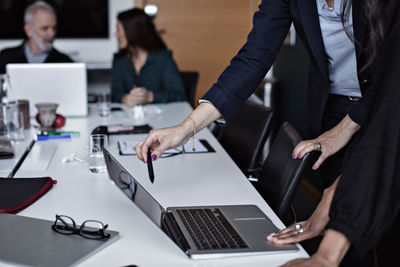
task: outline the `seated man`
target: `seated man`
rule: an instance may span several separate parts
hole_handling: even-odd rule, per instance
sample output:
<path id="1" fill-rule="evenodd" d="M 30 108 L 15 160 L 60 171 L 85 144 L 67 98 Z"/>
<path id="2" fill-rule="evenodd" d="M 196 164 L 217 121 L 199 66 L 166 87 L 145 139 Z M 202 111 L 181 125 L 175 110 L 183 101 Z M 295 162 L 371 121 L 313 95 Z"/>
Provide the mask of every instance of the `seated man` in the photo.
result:
<path id="1" fill-rule="evenodd" d="M 57 22 L 55 10 L 48 4 L 42 1 L 37 1 L 26 8 L 24 16 L 24 30 L 28 38 L 19 46 L 5 49 L 0 52 L 0 73 L 5 73 L 5 66 L 9 63 L 34 63 L 67 62 L 72 62 L 71 58 L 66 55 L 59 52 L 53 46 L 53 42 L 55 38 L 57 27 Z"/>

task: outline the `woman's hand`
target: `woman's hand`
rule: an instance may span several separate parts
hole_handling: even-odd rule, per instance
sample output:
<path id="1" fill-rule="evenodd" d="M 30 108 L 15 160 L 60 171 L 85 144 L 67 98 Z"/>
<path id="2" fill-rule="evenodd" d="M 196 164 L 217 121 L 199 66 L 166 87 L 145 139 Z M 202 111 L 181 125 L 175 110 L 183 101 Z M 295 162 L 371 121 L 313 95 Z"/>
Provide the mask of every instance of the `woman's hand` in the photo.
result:
<path id="1" fill-rule="evenodd" d="M 138 158 L 142 160 L 143 162 L 147 162 L 147 152 L 150 147 L 153 161 L 160 157 L 163 152 L 168 149 L 173 148 L 184 145 L 191 135 L 193 126 L 187 119 L 180 124 L 176 126 L 160 129 L 155 130 L 151 130 L 149 134 L 146 139 L 137 144 L 135 148 Z"/>
<path id="2" fill-rule="evenodd" d="M 303 141 L 298 144 L 293 151 L 293 159 L 302 158 L 305 154 L 315 150 L 321 151 L 321 155 L 315 163 L 312 168 L 315 170 L 319 168 L 324 161 L 330 156 L 334 154 L 345 146 L 349 142 L 352 137 L 359 129 L 360 125 L 351 120 L 349 116 L 346 116 L 339 124 L 330 130 L 324 133 L 316 139 L 308 140 Z"/>
<path id="3" fill-rule="evenodd" d="M 286 267 L 292 267 L 294 266 L 299 267 L 318 266 L 334 267 L 339 266 L 343 258 L 347 252 L 351 244 L 347 237 L 341 233 L 334 230 L 328 229 L 319 247 L 317 252 L 308 259 L 296 259 L 288 262 L 281 266 Z"/>
<path id="4" fill-rule="evenodd" d="M 339 178 L 329 187 L 330 188 L 325 189 L 322 199 L 316 209 L 308 220 L 296 223 L 278 232 L 272 234 L 267 237 L 267 240 L 277 244 L 287 244 L 299 242 L 305 240 L 310 239 L 319 235 L 323 232 L 326 226 L 329 221 L 329 213 L 330 207 L 333 197 Z M 296 228 L 296 225 L 300 225 L 300 227 Z"/>
<path id="5" fill-rule="evenodd" d="M 336 265 L 331 263 L 328 261 L 323 257 L 317 253 L 308 258 L 300 258 L 292 260 L 281 266 L 284 267 L 313 267 L 311 266 L 320 267 L 329 267 L 336 266 Z"/>
<path id="6" fill-rule="evenodd" d="M 121 102 L 126 105 L 130 107 L 134 107 L 135 105 L 142 104 L 150 103 L 154 101 L 154 96 L 152 92 L 143 87 L 134 87 L 129 93 L 123 97 Z"/>
<path id="7" fill-rule="evenodd" d="M 216 109 L 214 105 L 208 102 L 203 102 L 181 123 L 179 125 L 172 127 L 150 131 L 149 135 L 142 141 L 136 145 L 136 150 L 138 158 L 145 162 L 147 161 L 147 152 L 150 147 L 152 154 L 152 159 L 155 160 L 160 157 L 163 152 L 168 149 L 184 145 L 191 136 L 205 127 L 212 122 L 221 117 L 220 112 Z"/>

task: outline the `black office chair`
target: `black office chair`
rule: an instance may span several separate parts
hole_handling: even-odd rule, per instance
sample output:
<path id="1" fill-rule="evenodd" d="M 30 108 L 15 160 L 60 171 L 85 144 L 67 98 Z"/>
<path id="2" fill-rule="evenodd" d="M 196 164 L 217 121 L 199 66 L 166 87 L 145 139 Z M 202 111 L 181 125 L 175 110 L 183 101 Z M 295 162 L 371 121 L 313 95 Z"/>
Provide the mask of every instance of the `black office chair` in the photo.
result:
<path id="1" fill-rule="evenodd" d="M 187 101 L 194 107 L 194 103 L 196 92 L 197 82 L 198 84 L 199 73 L 194 71 L 181 71 L 180 74 L 184 85 L 185 91 L 187 97 Z"/>
<path id="2" fill-rule="evenodd" d="M 248 177 L 261 168 L 262 156 L 262 150 L 271 130 L 274 113 L 272 109 L 256 103 L 252 101 L 247 101 L 241 109 L 237 112 L 229 123 L 224 127 L 222 127 L 220 135 L 218 139 L 227 152 L 243 172 Z"/>
<path id="3" fill-rule="evenodd" d="M 301 159 L 292 160 L 292 152 L 296 145 L 301 141 L 301 137 L 293 127 L 286 121 L 279 130 L 272 143 L 268 156 L 264 162 L 260 173 L 258 177 L 258 183 L 255 185 L 258 191 L 282 221 L 287 221 L 290 216 L 289 210 L 292 210 L 292 219 L 297 220 L 293 209 L 291 206 L 292 200 L 301 179 L 305 167 L 309 158 L 309 154 L 307 154 Z"/>

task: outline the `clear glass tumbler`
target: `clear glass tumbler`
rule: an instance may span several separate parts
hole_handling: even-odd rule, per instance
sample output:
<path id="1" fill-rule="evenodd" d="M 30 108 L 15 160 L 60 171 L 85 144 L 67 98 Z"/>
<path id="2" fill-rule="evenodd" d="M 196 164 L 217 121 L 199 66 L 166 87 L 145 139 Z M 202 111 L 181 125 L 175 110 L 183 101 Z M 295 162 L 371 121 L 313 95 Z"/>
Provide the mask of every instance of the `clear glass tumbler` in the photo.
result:
<path id="1" fill-rule="evenodd" d="M 106 92 L 104 92 L 98 96 L 98 107 L 99 115 L 103 117 L 106 117 L 110 115 L 111 111 L 111 100 L 110 93 Z"/>
<path id="2" fill-rule="evenodd" d="M 101 134 L 94 134 L 89 136 L 89 155 L 88 162 L 90 171 L 96 173 L 106 172 L 107 170 L 103 152 L 103 148 L 108 146 L 108 139 L 107 135 Z"/>
<path id="3" fill-rule="evenodd" d="M 18 103 L 15 101 L 10 101 L 6 104 L 2 104 L 3 113 L 3 117 L 4 125 L 6 126 L 7 136 L 10 139 L 14 141 L 20 141 L 24 139 L 24 120 L 23 115 L 20 111 L 19 113 Z"/>

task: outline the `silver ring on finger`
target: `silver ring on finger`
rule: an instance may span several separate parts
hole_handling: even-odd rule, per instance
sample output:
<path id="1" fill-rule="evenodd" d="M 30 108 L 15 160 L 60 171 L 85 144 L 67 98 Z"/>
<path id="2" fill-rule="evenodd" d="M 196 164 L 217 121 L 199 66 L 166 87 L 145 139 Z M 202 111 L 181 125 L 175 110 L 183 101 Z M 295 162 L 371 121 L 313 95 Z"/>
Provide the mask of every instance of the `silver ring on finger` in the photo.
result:
<path id="1" fill-rule="evenodd" d="M 322 151 L 322 146 L 320 142 L 318 142 L 314 145 L 316 145 L 316 150 L 320 152 Z"/>
<path id="2" fill-rule="evenodd" d="M 294 227 L 294 234 L 297 235 L 304 232 L 303 226 L 300 224 L 296 224 Z"/>

